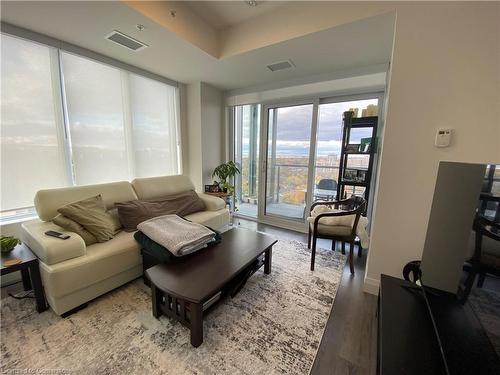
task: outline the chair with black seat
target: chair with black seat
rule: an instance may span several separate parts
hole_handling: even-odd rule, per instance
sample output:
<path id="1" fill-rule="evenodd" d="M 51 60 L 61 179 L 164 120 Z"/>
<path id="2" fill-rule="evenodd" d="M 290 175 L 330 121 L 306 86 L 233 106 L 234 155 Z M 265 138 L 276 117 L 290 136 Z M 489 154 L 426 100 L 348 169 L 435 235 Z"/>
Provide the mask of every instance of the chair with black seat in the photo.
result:
<path id="1" fill-rule="evenodd" d="M 311 248 L 312 241 L 311 264 L 311 270 L 314 270 L 316 250 L 316 243 L 318 238 L 327 239 L 332 240 L 332 250 L 335 245 L 335 241 L 342 241 L 343 250 L 346 242 L 350 244 L 349 258 L 350 272 L 354 274 L 353 258 L 354 244 L 357 236 L 356 232 L 360 218 L 366 207 L 366 200 L 361 197 L 354 196 L 348 199 L 337 201 L 322 201 L 316 202 L 311 205 L 311 213 L 316 206 L 325 205 L 332 209 L 339 210 L 322 213 L 313 218 L 315 219 L 309 222 L 308 229 L 308 248 Z M 339 217 L 353 215 L 354 219 L 351 226 L 323 224 L 319 221 L 323 218 Z"/>
<path id="2" fill-rule="evenodd" d="M 336 198 L 337 188 L 337 181 L 333 179 L 321 179 L 316 186 L 314 194 L 314 200 L 332 200 Z"/>
<path id="3" fill-rule="evenodd" d="M 482 287 L 485 280 L 486 274 L 490 274 L 500 277 L 500 223 L 486 218 L 477 213 L 473 226 L 475 238 L 474 254 L 467 264 L 468 274 L 464 283 L 461 289 L 461 293 L 460 298 L 463 303 L 467 299 L 472 289 L 476 276 L 479 276 L 477 284 L 478 289 Z"/>

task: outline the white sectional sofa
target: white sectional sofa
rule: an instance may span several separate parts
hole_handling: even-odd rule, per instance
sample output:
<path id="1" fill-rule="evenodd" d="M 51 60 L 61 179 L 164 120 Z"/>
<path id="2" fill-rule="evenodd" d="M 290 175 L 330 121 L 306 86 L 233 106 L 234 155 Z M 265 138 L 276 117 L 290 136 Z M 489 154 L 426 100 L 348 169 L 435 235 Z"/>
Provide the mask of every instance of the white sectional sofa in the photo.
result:
<path id="1" fill-rule="evenodd" d="M 58 214 L 57 209 L 67 204 L 101 194 L 107 208 L 112 209 L 115 203 L 139 199 L 156 199 L 195 189 L 188 177 L 181 175 L 171 176 L 135 179 L 131 182 L 121 182 L 46 190 L 38 191 L 35 197 L 35 206 L 40 220 L 35 220 L 24 223 L 22 239 L 25 244 L 30 247 L 40 260 L 40 271 L 48 303 L 57 314 L 61 315 L 97 297 L 142 275 L 142 262 L 139 245 L 133 237 L 133 233 L 122 231 L 109 241 L 86 246 L 83 240 L 78 234 L 66 231 L 51 221 Z M 225 228 L 229 223 L 229 212 L 223 200 L 209 195 L 198 193 L 205 205 L 205 210 L 185 216 L 189 220 L 220 230 Z M 44 235 L 48 229 L 70 234 L 70 239 L 62 240 Z"/>

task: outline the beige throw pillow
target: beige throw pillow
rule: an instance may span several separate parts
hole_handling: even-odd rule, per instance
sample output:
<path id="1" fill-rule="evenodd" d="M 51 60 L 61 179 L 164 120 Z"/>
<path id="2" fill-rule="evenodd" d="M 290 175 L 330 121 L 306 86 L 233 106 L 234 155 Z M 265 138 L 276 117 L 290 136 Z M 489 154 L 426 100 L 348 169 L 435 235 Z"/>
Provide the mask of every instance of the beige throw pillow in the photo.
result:
<path id="1" fill-rule="evenodd" d="M 122 225 L 120 221 L 117 208 L 115 208 L 107 211 L 107 212 L 110 216 L 113 222 L 113 228 L 116 235 L 122 229 Z"/>
<path id="2" fill-rule="evenodd" d="M 106 242 L 114 237 L 115 229 L 111 215 L 107 213 L 102 199 L 101 195 L 96 196 L 67 205 L 58 209 L 58 212 L 75 221 L 81 225 L 93 235 L 94 235 L 98 242 Z"/>
<path id="3" fill-rule="evenodd" d="M 54 223 L 59 226 L 68 231 L 73 232 L 81 236 L 87 246 L 88 246 L 98 242 L 95 236 L 84 228 L 84 227 L 75 221 L 59 213 L 53 220 Z"/>

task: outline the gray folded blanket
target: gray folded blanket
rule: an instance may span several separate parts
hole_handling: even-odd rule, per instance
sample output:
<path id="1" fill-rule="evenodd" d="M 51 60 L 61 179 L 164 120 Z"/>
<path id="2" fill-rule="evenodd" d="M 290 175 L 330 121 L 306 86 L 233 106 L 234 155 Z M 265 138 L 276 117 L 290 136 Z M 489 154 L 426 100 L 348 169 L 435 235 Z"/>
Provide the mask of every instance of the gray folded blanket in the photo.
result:
<path id="1" fill-rule="evenodd" d="M 187 221 L 176 215 L 164 215 L 144 221 L 137 225 L 137 228 L 152 240 L 164 247 L 177 256 L 187 255 L 188 254 L 206 247 L 208 243 L 214 241 L 215 233 L 204 226 L 203 225 Z"/>

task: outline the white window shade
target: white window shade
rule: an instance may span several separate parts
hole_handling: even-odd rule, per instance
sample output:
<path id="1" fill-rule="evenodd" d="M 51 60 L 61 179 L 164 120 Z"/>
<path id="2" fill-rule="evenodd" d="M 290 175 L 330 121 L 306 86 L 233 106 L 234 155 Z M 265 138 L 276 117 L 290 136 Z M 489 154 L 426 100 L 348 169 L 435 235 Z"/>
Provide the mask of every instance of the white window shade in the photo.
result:
<path id="1" fill-rule="evenodd" d="M 178 89 L 165 83 L 134 74 L 124 69 L 41 44 L 12 36 L 1 34 L 1 158 L 1 178 L 0 221 L 8 221 L 33 215 L 33 198 L 39 189 L 101 183 L 153 176 L 178 174 L 181 170 L 178 115 Z"/>
<path id="2" fill-rule="evenodd" d="M 177 111 L 177 88 L 136 75 L 130 74 L 130 82 L 129 86 L 132 112 L 132 143 L 134 159 L 134 171 L 135 177 L 140 177 L 164 175 L 179 174 L 179 166 Z"/>
<path id="3" fill-rule="evenodd" d="M 1 212 L 32 206 L 35 193 L 39 189 L 65 186 L 69 183 L 64 152 L 64 137 L 58 92 L 57 69 L 57 50 L 49 47 L 1 34 L 1 43 L 2 60 L 1 69 Z"/>
<path id="4" fill-rule="evenodd" d="M 69 125 L 74 177 L 76 185 L 82 185 L 125 180 L 129 180 L 131 176 L 127 152 L 124 119 L 124 99 L 122 87 L 122 75 L 119 69 L 84 58 L 66 53 L 61 53 L 61 60 L 66 100 L 67 114 Z"/>

